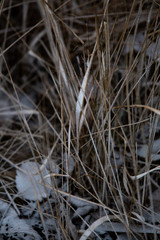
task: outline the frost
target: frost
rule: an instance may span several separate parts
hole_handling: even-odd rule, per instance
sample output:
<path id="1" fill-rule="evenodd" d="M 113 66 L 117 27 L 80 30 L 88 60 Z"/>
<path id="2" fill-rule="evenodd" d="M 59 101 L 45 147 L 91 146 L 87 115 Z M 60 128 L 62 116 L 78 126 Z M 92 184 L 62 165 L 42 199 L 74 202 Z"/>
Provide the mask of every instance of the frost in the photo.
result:
<path id="1" fill-rule="evenodd" d="M 71 175 L 75 167 L 75 160 L 70 156 L 67 163 L 67 159 L 65 162 L 64 165 L 64 170 L 67 174 L 67 169 L 68 167 L 68 172 L 70 176 Z M 68 163 L 68 166 L 67 165 Z"/>
<path id="2" fill-rule="evenodd" d="M 17 239 L 23 238 L 25 233 L 26 234 L 29 236 L 25 236 L 25 239 L 29 240 L 34 239 L 40 240 L 41 238 L 37 233 L 31 226 L 27 224 L 25 220 L 19 218 L 18 215 L 14 209 L 8 204 L 2 201 L 0 201 L 0 213 L 3 215 L 0 222 L 0 234 L 7 234 L 8 237 L 14 237 L 16 234 Z"/>
<path id="3" fill-rule="evenodd" d="M 41 239 L 39 235 L 24 221 L 26 220 L 20 219 L 17 217 L 19 216 L 15 217 L 7 215 L 9 216 L 5 217 L 1 225 L 0 232 L 1 234 L 5 234 L 7 233 L 12 236 L 14 234 L 18 234 L 19 238 L 20 236 L 24 236 L 25 233 L 31 236 L 33 236 L 37 239 Z"/>
<path id="4" fill-rule="evenodd" d="M 118 234 L 118 236 L 116 240 L 124 240 L 128 239 L 127 234 L 123 233 L 125 234 Z M 131 235 L 131 240 L 133 240 L 134 239 Z"/>
<path id="5" fill-rule="evenodd" d="M 0 212 L 3 216 L 3 218 L 5 214 L 9 214 L 10 216 L 15 217 L 18 215 L 15 210 L 11 207 L 10 206 L 10 205 L 5 202 L 1 200 L 0 201 Z M 0 222 L 0 226 L 1 225 L 1 221 L 4 219 L 2 218 Z"/>
<path id="6" fill-rule="evenodd" d="M 19 99 L 17 100 L 16 96 L 9 96 L 3 88 L 0 88 L 0 123 L 3 124 L 4 122 L 8 124 L 15 118 L 19 115 L 17 114 L 23 114 L 27 116 L 29 115 L 30 116 L 33 114 L 37 114 L 39 113 L 35 110 L 34 109 L 34 96 L 32 96 L 33 94 L 29 96 L 26 96 L 22 94 L 18 93 L 18 97 Z"/>
<path id="7" fill-rule="evenodd" d="M 56 163 L 54 159 L 49 159 L 49 161 L 47 161 L 46 168 L 53 173 L 58 174 L 60 173 L 60 169 L 58 165 Z M 45 161 L 48 159 L 45 159 L 43 161 L 45 165 Z"/>
<path id="8" fill-rule="evenodd" d="M 79 196 L 75 196 L 77 197 L 75 198 L 71 196 L 70 201 L 71 203 L 77 207 L 82 207 L 90 204 L 88 204 L 88 201 L 87 203 L 84 199 L 84 201 L 77 198 Z"/>
<path id="9" fill-rule="evenodd" d="M 36 200 L 42 201 L 42 198 L 45 198 L 50 195 L 51 189 L 46 187 L 45 188 L 45 184 L 50 186 L 51 182 L 50 178 L 47 178 L 47 180 L 43 181 L 43 177 L 49 174 L 48 170 L 45 167 L 39 174 L 40 165 L 35 163 L 36 162 L 24 162 L 21 166 L 22 171 L 18 170 L 17 169 L 16 182 L 16 186 L 20 195 L 24 197 L 26 199 L 35 201 Z"/>
<path id="10" fill-rule="evenodd" d="M 89 211 L 93 209 L 93 206 L 89 205 L 85 205 L 87 206 L 80 207 L 77 209 L 73 216 L 74 217 L 76 217 L 80 215 L 81 216 L 83 216 L 87 214 L 88 212 L 89 214 Z"/>
<path id="11" fill-rule="evenodd" d="M 156 58 L 159 62 L 160 58 L 160 46 L 159 42 L 155 43 L 156 42 L 150 42 L 148 38 L 145 38 L 145 36 L 143 32 L 139 32 L 136 36 L 134 42 L 134 35 L 131 34 L 128 39 L 125 46 L 123 53 L 124 55 L 129 53 L 131 49 L 133 49 L 138 52 L 139 51 L 142 49 L 146 48 L 145 51 L 146 56 L 150 57 L 156 60 Z"/>
<path id="12" fill-rule="evenodd" d="M 21 208 L 21 213 L 24 215 L 22 216 L 27 216 L 27 217 L 31 216 L 36 209 L 37 207 L 37 202 L 33 201 L 27 203 L 29 204 L 25 207 L 23 205 Z"/>
<path id="13" fill-rule="evenodd" d="M 159 155 L 160 147 L 160 139 L 158 139 L 154 141 L 153 144 L 151 156 L 151 160 L 154 161 L 156 161 L 160 159 L 160 153 Z M 137 154 L 138 156 L 143 158 L 147 158 L 148 152 L 149 154 L 148 149 L 149 151 L 148 146 L 149 145 L 143 145 L 142 147 L 137 150 Z"/>
<path id="14" fill-rule="evenodd" d="M 93 210 L 97 208 L 98 207 L 94 205 L 84 200 L 84 201 L 77 198 L 75 198 L 71 197 L 70 200 L 71 204 L 72 204 L 77 207 L 77 209 L 73 216 L 73 217 L 77 217 L 77 215 L 83 216 L 89 212 L 91 210 Z"/>

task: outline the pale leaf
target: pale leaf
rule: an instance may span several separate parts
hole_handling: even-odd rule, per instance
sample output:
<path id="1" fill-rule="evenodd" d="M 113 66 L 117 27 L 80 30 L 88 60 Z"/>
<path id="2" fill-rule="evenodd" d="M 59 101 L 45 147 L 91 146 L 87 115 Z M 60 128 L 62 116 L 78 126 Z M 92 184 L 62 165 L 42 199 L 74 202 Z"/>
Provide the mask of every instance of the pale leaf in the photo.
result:
<path id="1" fill-rule="evenodd" d="M 48 170 L 45 168 L 42 172 L 41 170 L 41 174 L 38 174 L 39 168 L 40 170 L 40 165 L 35 163 L 36 162 L 24 162 L 23 164 L 22 162 L 21 169 L 24 171 L 17 170 L 16 181 L 16 186 L 18 190 L 18 193 L 24 197 L 25 199 L 32 200 L 37 200 L 42 201 L 42 198 L 46 198 L 50 193 L 51 190 L 46 188 L 41 184 L 42 180 L 42 177 L 48 175 Z M 49 177 L 47 180 L 48 185 L 49 184 L 51 184 L 51 181 Z"/>

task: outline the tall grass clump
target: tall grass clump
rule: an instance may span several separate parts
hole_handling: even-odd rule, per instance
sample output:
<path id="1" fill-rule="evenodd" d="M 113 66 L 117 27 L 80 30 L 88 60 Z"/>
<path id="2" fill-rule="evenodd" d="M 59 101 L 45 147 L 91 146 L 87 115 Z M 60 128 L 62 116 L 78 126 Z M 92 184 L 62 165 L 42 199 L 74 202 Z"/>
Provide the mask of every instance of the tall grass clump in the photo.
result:
<path id="1" fill-rule="evenodd" d="M 39 0 L 20 1 L 16 0 L 2 0 L 0 6 L 0 157 L 0 239 L 58 239 L 84 240 L 89 239 L 132 239 L 158 240 L 160 236 L 160 181 L 159 177 L 160 163 L 160 33 L 160 4 L 159 0 L 130 1 L 108 0 L 104 1 L 88 0 L 84 1 L 76 0 L 63 1 Z"/>

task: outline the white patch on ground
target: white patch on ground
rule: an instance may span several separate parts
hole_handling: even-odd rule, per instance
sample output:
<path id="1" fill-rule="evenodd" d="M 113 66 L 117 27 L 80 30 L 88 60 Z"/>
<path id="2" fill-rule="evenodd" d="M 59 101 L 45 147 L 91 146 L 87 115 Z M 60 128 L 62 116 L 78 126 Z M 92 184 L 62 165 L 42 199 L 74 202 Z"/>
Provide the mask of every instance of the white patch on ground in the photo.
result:
<path id="1" fill-rule="evenodd" d="M 151 150 L 152 150 L 151 156 L 151 160 L 154 161 L 160 160 L 160 139 L 158 139 L 153 142 L 153 146 Z M 137 154 L 138 156 L 144 158 L 145 160 L 148 156 L 149 152 L 149 145 L 146 144 L 144 145 L 140 148 L 137 150 Z"/>
<path id="2" fill-rule="evenodd" d="M 159 40 L 156 42 L 151 42 L 150 43 L 149 38 L 146 38 L 144 33 L 143 32 L 139 32 L 134 39 L 134 35 L 131 34 L 128 39 L 125 46 L 123 53 L 123 55 L 127 54 L 129 53 L 131 49 L 133 49 L 137 52 L 142 51 L 142 49 L 146 49 L 144 51 L 146 55 L 147 56 L 156 60 L 160 61 L 160 44 Z"/>
<path id="3" fill-rule="evenodd" d="M 37 200 L 42 201 L 42 198 L 45 198 L 50 195 L 51 189 L 46 187 L 45 186 L 45 182 L 47 186 L 51 184 L 51 182 L 50 178 L 46 178 L 48 179 L 43 182 L 43 177 L 49 174 L 48 170 L 45 167 L 39 174 L 40 166 L 41 165 L 34 163 L 36 162 L 23 162 L 21 166 L 22 171 L 18 170 L 17 169 L 16 182 L 16 186 L 18 190 L 18 192 L 22 197 L 26 199 L 35 201 Z"/>
<path id="4" fill-rule="evenodd" d="M 0 200 L 0 212 L 2 215 L 0 223 L 0 235 L 4 234 L 9 237 L 8 238 L 12 236 L 16 236 L 17 239 L 24 239 L 24 236 L 26 240 L 28 240 L 35 239 L 40 240 L 41 238 L 32 227 L 28 224 L 26 222 L 24 219 L 20 219 L 18 216 L 18 215 L 14 209 L 8 204 Z M 24 235 L 27 234 L 27 236 Z"/>
<path id="5" fill-rule="evenodd" d="M 70 175 L 71 175 L 74 169 L 76 164 L 74 159 L 70 156 L 68 160 L 66 159 L 64 163 L 64 171 Z"/>

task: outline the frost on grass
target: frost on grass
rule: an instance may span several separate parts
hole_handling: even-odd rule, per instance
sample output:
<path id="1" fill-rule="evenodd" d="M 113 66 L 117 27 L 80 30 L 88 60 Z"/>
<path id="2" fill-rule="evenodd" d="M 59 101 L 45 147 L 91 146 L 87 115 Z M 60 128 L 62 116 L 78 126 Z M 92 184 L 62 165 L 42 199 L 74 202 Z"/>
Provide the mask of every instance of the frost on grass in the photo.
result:
<path id="1" fill-rule="evenodd" d="M 9 240 L 9 237 L 14 237 L 17 239 L 24 239 L 24 237 L 28 240 L 35 239 L 40 240 L 41 238 L 29 224 L 28 225 L 24 219 L 20 219 L 18 215 L 14 209 L 8 204 L 3 201 L 0 200 L 0 212 L 1 216 L 0 227 L 0 239 L 2 239 L 3 235 L 7 236 Z"/>
<path id="2" fill-rule="evenodd" d="M 40 172 L 39 173 L 40 167 L 40 165 L 33 162 L 23 162 L 21 166 L 22 171 L 18 170 L 17 169 L 16 178 L 16 186 L 18 190 L 18 193 L 24 198 L 30 200 L 37 200 L 42 201 L 42 198 L 45 198 L 50 195 L 50 191 L 52 190 L 46 187 L 44 186 L 52 183 L 51 182 L 50 178 L 47 178 L 47 182 L 44 182 L 43 179 L 44 176 L 48 175 L 49 171 L 45 168 Z"/>

